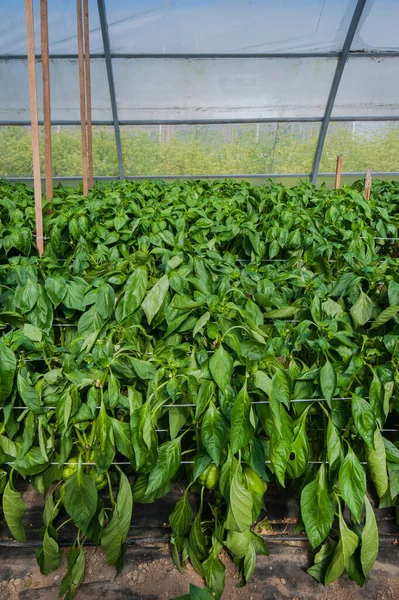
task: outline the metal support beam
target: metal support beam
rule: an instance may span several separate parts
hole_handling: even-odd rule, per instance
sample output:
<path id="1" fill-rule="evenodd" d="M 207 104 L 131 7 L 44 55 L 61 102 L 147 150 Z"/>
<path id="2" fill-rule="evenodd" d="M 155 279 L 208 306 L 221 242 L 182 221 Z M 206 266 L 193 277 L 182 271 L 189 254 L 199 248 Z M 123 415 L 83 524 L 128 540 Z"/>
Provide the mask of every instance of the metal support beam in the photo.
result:
<path id="1" fill-rule="evenodd" d="M 323 122 L 323 117 L 270 117 L 272 118 L 226 119 L 163 119 L 147 120 L 143 119 L 129 120 L 123 120 L 119 121 L 119 126 L 143 126 L 176 125 L 208 125 L 241 124 L 276 123 L 314 123 Z M 329 122 L 395 122 L 399 121 L 399 115 L 385 116 L 353 116 L 331 117 Z M 0 120 L 0 127 L 15 126 L 21 126 L 26 127 L 30 125 L 30 121 L 26 120 Z M 67 120 L 53 119 L 50 123 L 54 126 L 67 126 L 80 125 L 80 121 L 71 119 Z M 96 126 L 113 126 L 114 122 L 110 120 L 93 120 L 92 124 Z M 43 120 L 39 120 L 39 125 L 44 125 Z"/>
<path id="2" fill-rule="evenodd" d="M 124 168 L 123 164 L 121 140 L 120 130 L 116 100 L 114 79 L 112 61 L 110 50 L 110 43 L 108 27 L 105 4 L 105 0 L 97 0 L 104 50 L 107 73 L 109 88 L 112 113 L 113 121 L 118 162 L 119 176 L 121 180 L 124 178 Z"/>
<path id="3" fill-rule="evenodd" d="M 342 52 L 282 52 L 278 53 L 193 53 L 189 54 L 129 53 L 110 53 L 110 58 L 121 59 L 186 59 L 190 60 L 197 59 L 293 59 L 336 58 L 340 57 Z M 395 58 L 399 57 L 399 51 L 354 51 L 349 53 L 349 58 Z M 58 53 L 53 53 L 48 57 L 52 60 L 73 60 L 78 58 L 78 54 Z M 27 54 L 0 54 L 0 60 L 27 60 Z M 106 54 L 100 53 L 91 53 L 91 59 L 104 59 Z M 35 58 L 39 61 L 42 59 L 39 53 Z"/>
<path id="4" fill-rule="evenodd" d="M 202 174 L 194 175 L 148 175 L 126 176 L 127 180 L 137 181 L 146 180 L 189 180 L 196 179 L 200 180 L 213 179 L 276 179 L 294 178 L 299 179 L 309 178 L 309 173 L 276 173 L 254 174 L 218 174 L 206 175 Z M 383 177 L 387 179 L 391 177 L 399 177 L 399 171 L 391 172 L 385 172 L 373 172 L 373 176 L 378 177 Z M 81 181 L 81 177 L 77 176 L 54 176 L 54 181 Z M 32 182 L 34 177 L 4 177 L 3 179 L 7 181 L 26 182 Z M 340 177 L 357 177 L 364 178 L 366 172 L 362 171 L 356 172 L 342 172 Z M 118 176 L 98 176 L 93 179 L 100 181 L 111 181 L 118 180 Z M 336 172 L 318 173 L 319 177 L 333 178 Z"/>
<path id="5" fill-rule="evenodd" d="M 319 168 L 324 145 L 327 132 L 330 121 L 333 108 L 338 90 L 353 40 L 367 0 L 357 0 L 356 6 L 354 11 L 337 65 L 333 79 L 323 119 L 320 130 L 313 163 L 311 178 L 312 183 L 316 183 Z"/>

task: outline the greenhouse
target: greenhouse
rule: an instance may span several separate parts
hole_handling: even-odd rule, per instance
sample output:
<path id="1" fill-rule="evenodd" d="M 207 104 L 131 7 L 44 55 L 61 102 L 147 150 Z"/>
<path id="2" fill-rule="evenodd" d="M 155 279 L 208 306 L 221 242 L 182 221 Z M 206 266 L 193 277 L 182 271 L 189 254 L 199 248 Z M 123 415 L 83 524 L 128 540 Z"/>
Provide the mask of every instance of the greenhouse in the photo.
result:
<path id="1" fill-rule="evenodd" d="M 161 600 L 381 599 L 399 597 L 399 214 L 399 2 L 390 0 L 2 0 L 0 12 L 0 596 L 13 599 L 134 598 Z"/>

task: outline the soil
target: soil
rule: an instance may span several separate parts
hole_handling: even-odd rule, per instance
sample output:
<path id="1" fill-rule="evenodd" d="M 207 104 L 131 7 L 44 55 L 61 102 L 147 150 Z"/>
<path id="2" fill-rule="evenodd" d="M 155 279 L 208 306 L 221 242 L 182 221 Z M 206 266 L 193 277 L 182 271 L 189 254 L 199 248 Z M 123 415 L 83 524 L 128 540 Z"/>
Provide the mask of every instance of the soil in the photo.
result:
<path id="1" fill-rule="evenodd" d="M 399 600 L 399 551 L 393 545 L 385 550 L 383 560 L 377 561 L 371 578 L 361 590 L 345 576 L 325 589 L 303 571 L 309 565 L 308 546 L 302 542 L 271 543 L 271 553 L 270 557 L 260 557 L 253 579 L 246 587 L 237 587 L 239 577 L 235 566 L 226 555 L 221 557 L 226 567 L 226 588 L 221 600 Z M 188 592 L 190 583 L 203 587 L 201 579 L 190 566 L 181 574 L 173 564 L 166 543 L 152 548 L 127 548 L 125 567 L 121 574 L 115 578 L 115 570 L 107 564 L 102 549 L 86 548 L 86 573 L 83 585 L 75 596 L 76 600 L 97 600 L 102 597 L 108 600 L 171 600 Z M 2 548 L 0 552 L 0 600 L 53 600 L 57 598 L 59 585 L 66 569 L 65 555 L 60 568 L 46 577 L 41 575 L 33 552 L 16 546 L 13 550 Z M 391 557 L 386 559 L 387 552 Z"/>

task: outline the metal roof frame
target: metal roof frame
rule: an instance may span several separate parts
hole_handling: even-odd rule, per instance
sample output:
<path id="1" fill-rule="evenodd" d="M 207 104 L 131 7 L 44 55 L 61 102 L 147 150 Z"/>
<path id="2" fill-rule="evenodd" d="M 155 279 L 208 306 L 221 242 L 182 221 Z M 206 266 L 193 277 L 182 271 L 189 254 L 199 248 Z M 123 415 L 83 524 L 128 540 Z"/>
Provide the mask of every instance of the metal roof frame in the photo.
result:
<path id="1" fill-rule="evenodd" d="M 338 52 L 313 52 L 246 53 L 151 54 L 115 53 L 111 51 L 106 9 L 106 0 L 97 0 L 104 51 L 104 53 L 92 53 L 91 59 L 105 59 L 112 114 L 112 120 L 93 120 L 93 125 L 114 127 L 118 161 L 119 179 L 125 178 L 124 170 L 120 126 L 181 125 L 198 125 L 229 124 L 310 122 L 321 123 L 318 139 L 313 160 L 312 173 L 210 175 L 200 175 L 128 176 L 127 179 L 162 179 L 267 178 L 309 178 L 315 184 L 318 177 L 330 176 L 334 173 L 319 173 L 319 168 L 328 128 L 331 122 L 358 122 L 399 121 L 399 115 L 375 117 L 373 116 L 333 117 L 332 113 L 344 70 L 348 59 L 383 58 L 399 58 L 399 51 L 378 51 L 362 52 L 350 50 L 355 35 L 365 7 L 368 0 L 356 0 L 353 14 L 349 24 L 342 50 Z M 298 58 L 333 58 L 338 59 L 323 117 L 313 117 L 241 119 L 201 119 L 119 120 L 112 63 L 113 59 L 265 59 L 296 59 Z M 73 60 L 78 58 L 76 54 L 50 54 L 50 60 Z M 27 56 L 23 54 L 15 55 L 0 54 L 0 61 L 26 60 Z M 0 126 L 29 126 L 31 121 L 0 121 Z M 53 120 L 51 124 L 65 126 L 79 125 L 81 121 L 71 120 Z M 398 176 L 399 172 L 380 172 L 374 174 L 385 176 Z M 56 181 L 80 179 L 72 177 L 53 177 Z M 30 181 L 29 177 L 11 178 L 11 180 Z M 341 174 L 345 176 L 362 176 L 357 172 Z M 117 177 L 94 177 L 98 180 L 111 180 Z M 41 61 L 41 55 L 36 55 L 37 60 Z"/>

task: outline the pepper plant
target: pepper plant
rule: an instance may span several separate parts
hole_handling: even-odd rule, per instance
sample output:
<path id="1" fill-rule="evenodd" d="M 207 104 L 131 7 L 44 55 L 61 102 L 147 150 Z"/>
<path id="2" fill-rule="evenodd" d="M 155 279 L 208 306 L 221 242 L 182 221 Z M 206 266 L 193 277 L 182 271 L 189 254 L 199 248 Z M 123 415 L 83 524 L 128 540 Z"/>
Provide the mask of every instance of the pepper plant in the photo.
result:
<path id="1" fill-rule="evenodd" d="M 399 505 L 399 444 L 389 425 L 395 421 L 399 404 L 399 282 L 397 256 L 399 185 L 375 181 L 370 202 L 364 201 L 359 184 L 333 191 L 303 183 L 291 189 L 272 182 L 256 187 L 231 181 L 168 183 L 157 182 L 97 184 L 87 198 L 70 188 L 57 187 L 52 213 L 44 215 L 46 250 L 39 259 L 31 233 L 34 215 L 32 193 L 25 186 L 0 183 L 0 299 L 0 486 L 4 518 L 15 540 L 24 543 L 22 480 L 28 478 L 45 499 L 41 547 L 36 555 L 42 572 L 46 574 L 60 566 L 59 531 L 72 522 L 76 527 L 76 539 L 69 552 L 67 573 L 61 583 L 60 594 L 72 599 L 85 575 L 85 542 L 102 546 L 109 563 L 121 570 L 134 503 L 151 503 L 169 493 L 174 482 L 185 482 L 185 490 L 170 516 L 172 558 L 180 570 L 189 560 L 217 599 L 224 593 L 225 567 L 219 556 L 224 548 L 236 563 L 244 583 L 254 572 L 257 554 L 269 554 L 265 540 L 254 527 L 266 514 L 268 484 L 287 487 L 300 501 L 298 529 L 305 530 L 316 557 L 308 573 L 326 585 L 346 571 L 359 586 L 365 583 L 378 553 L 378 531 L 371 499 L 378 497 L 381 508 Z"/>

